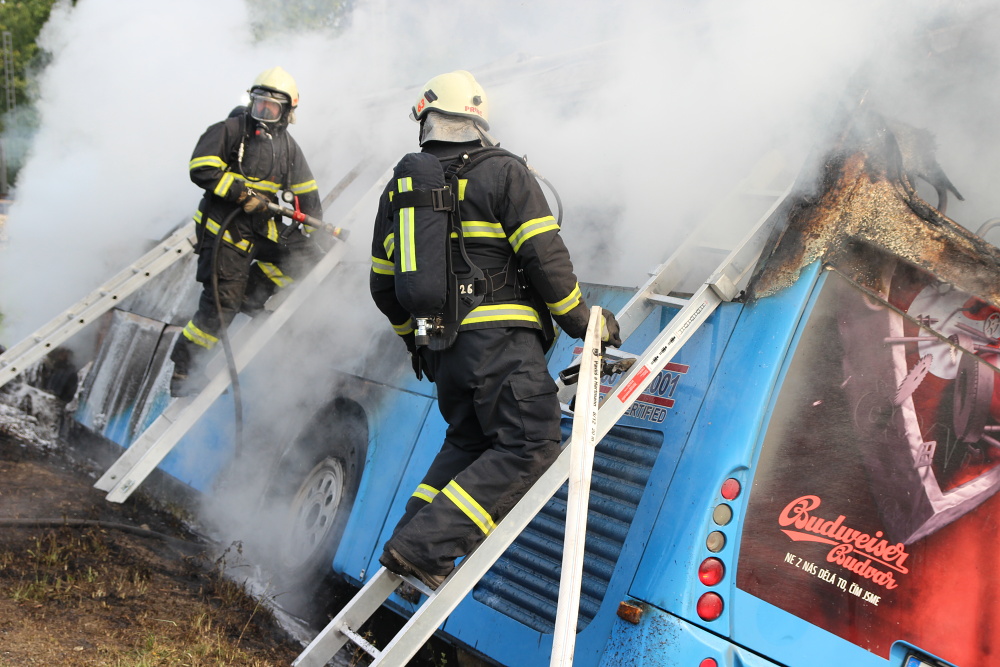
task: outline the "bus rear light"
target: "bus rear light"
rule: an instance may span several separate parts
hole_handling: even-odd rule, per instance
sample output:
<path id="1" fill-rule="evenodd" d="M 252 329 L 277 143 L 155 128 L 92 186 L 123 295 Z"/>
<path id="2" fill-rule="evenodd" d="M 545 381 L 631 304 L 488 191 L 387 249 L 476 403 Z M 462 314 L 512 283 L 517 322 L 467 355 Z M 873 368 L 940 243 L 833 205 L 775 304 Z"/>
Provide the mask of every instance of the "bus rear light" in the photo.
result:
<path id="1" fill-rule="evenodd" d="M 702 595 L 699 599 L 696 606 L 699 617 L 706 621 L 713 621 L 719 618 L 722 613 L 724 605 L 721 596 L 713 592 L 709 592 Z"/>
<path id="2" fill-rule="evenodd" d="M 718 664 L 716 660 L 712 658 L 705 658 L 699 663 L 699 667 L 718 667 Z"/>
<path id="3" fill-rule="evenodd" d="M 741 491 L 741 486 L 739 481 L 734 478 L 729 478 L 722 484 L 721 493 L 722 497 L 728 500 L 733 500 L 737 498 Z"/>
<path id="4" fill-rule="evenodd" d="M 721 526 L 725 526 L 732 520 L 733 514 L 732 510 L 729 505 L 724 503 L 717 506 L 713 512 L 713 519 L 716 524 Z"/>
<path id="5" fill-rule="evenodd" d="M 706 539 L 706 547 L 710 552 L 715 553 L 722 551 L 726 543 L 726 536 L 720 531 L 712 531 Z"/>
<path id="6" fill-rule="evenodd" d="M 709 557 L 704 560 L 699 567 L 698 575 L 701 582 L 707 586 L 714 586 L 724 579 L 725 567 L 721 560 L 713 557 Z"/>

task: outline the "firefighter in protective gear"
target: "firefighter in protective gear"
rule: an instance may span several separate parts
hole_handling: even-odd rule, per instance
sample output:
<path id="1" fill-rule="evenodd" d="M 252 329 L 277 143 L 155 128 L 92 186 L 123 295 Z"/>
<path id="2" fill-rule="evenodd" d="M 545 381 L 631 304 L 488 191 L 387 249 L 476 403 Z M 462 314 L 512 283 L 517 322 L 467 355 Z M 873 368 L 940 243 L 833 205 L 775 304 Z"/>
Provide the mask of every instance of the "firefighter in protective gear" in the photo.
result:
<path id="1" fill-rule="evenodd" d="M 542 191 L 522 159 L 494 148 L 493 152 L 459 174 L 459 208 L 466 254 L 486 274 L 489 288 L 483 301 L 462 319 L 454 345 L 441 351 L 415 345 L 413 320 L 395 297 L 393 256 L 403 242 L 396 238 L 391 202 L 401 185 L 390 181 L 381 197 L 374 230 L 370 287 L 373 299 L 437 388 L 439 408 L 448 425 L 445 441 L 421 483 L 414 492 L 379 561 L 393 572 L 415 576 L 435 589 L 454 568 L 454 561 L 475 547 L 557 457 L 560 450 L 560 411 L 555 384 L 548 372 L 544 353 L 551 343 L 552 319 L 571 337 L 584 337 L 589 315 L 568 253 Z M 433 78 L 424 87 L 411 116 L 420 122 L 421 151 L 438 157 L 445 168 L 494 143 L 486 132 L 489 128 L 486 94 L 470 73 L 459 71 Z M 604 310 L 606 343 L 619 346 L 618 327 L 611 312 Z"/>
<path id="2" fill-rule="evenodd" d="M 277 203 L 279 191 L 288 191 L 296 195 L 302 212 L 318 218 L 323 214 L 317 186 L 301 149 L 287 131 L 300 97 L 294 79 L 279 66 L 261 72 L 249 89 L 249 105 L 235 108 L 227 119 L 209 127 L 197 142 L 189 166 L 190 179 L 205 191 L 197 212 L 198 253 L 197 280 L 204 285 L 197 311 L 184 328 L 170 355 L 175 367 L 170 388 L 172 396 L 195 394 L 206 381 L 199 368 L 206 352 L 216 346 L 221 332 L 239 311 L 255 315 L 277 288 L 289 285 L 322 257 L 322 250 L 309 236 L 309 229 L 285 224 L 281 217 L 274 217 L 265 208 L 269 202 Z M 214 249 L 221 311 L 216 308 L 212 277 Z M 233 213 L 219 243 L 217 234 L 229 215 Z"/>

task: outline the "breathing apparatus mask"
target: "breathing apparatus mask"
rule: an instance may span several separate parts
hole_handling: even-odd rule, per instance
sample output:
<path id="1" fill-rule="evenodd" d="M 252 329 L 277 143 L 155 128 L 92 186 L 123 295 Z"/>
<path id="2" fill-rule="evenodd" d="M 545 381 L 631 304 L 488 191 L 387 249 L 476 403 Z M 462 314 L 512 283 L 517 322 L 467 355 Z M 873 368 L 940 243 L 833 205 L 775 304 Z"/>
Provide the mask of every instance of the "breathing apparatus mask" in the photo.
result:
<path id="1" fill-rule="evenodd" d="M 258 122 L 274 127 L 278 126 L 285 119 L 289 105 L 287 96 L 281 93 L 277 93 L 263 88 L 252 88 L 249 93 L 250 97 L 249 112 L 251 118 Z"/>

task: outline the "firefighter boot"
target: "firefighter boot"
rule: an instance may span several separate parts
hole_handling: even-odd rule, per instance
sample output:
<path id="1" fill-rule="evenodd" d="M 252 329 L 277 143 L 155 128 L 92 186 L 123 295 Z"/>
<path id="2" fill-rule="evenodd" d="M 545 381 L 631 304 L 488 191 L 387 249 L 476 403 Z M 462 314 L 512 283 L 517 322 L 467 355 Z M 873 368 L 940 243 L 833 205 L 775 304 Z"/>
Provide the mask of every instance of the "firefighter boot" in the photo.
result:
<path id="1" fill-rule="evenodd" d="M 196 395 L 208 384 L 208 377 L 199 369 L 191 370 L 196 367 L 194 361 L 198 355 L 196 351 L 192 351 L 193 344 L 182 336 L 177 341 L 172 351 L 171 356 L 174 366 L 170 382 L 170 396 L 175 397 L 183 397 Z"/>
<path id="2" fill-rule="evenodd" d="M 436 575 L 428 573 L 414 565 L 402 556 L 394 548 L 387 547 L 378 561 L 390 571 L 401 576 L 411 576 L 417 579 L 432 590 L 436 590 L 446 579 L 447 575 Z"/>

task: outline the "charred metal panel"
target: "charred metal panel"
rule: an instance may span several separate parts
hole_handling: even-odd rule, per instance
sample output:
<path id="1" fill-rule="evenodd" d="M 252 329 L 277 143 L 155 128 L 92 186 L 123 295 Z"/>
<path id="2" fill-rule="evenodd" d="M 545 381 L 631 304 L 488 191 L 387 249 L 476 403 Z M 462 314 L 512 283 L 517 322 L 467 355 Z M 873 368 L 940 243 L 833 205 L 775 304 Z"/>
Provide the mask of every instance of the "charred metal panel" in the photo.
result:
<path id="1" fill-rule="evenodd" d="M 155 382 L 163 382 L 162 363 L 173 336 L 164 336 L 167 326 L 162 322 L 114 309 L 103 344 L 80 394 L 79 407 L 75 416 L 77 421 L 114 442 L 126 446 L 135 438 L 137 425 L 152 410 L 160 411 L 147 400 Z"/>
<path id="2" fill-rule="evenodd" d="M 184 326 L 197 307 L 198 299 L 203 287 L 195 279 L 195 275 L 198 256 L 190 253 L 153 279 L 144 288 L 134 293 L 122 302 L 119 308 L 133 313 L 179 326 Z"/>
<path id="3" fill-rule="evenodd" d="M 750 286 L 752 297 L 768 296 L 794 282 L 801 268 L 818 259 L 843 267 L 872 265 L 855 259 L 867 249 L 881 251 L 921 269 L 962 290 L 976 295 L 1000 308 L 1000 250 L 946 217 L 942 212 L 918 196 L 912 181 L 918 177 L 929 181 L 939 193 L 938 207 L 944 208 L 948 190 L 958 195 L 932 157 L 930 142 L 921 139 L 918 131 L 869 112 L 856 114 L 838 146 L 829 153 L 821 171 L 820 184 L 798 183 L 798 192 L 786 210 L 787 221 Z M 859 274 L 852 277 L 875 291 L 880 291 L 880 277 Z"/>

